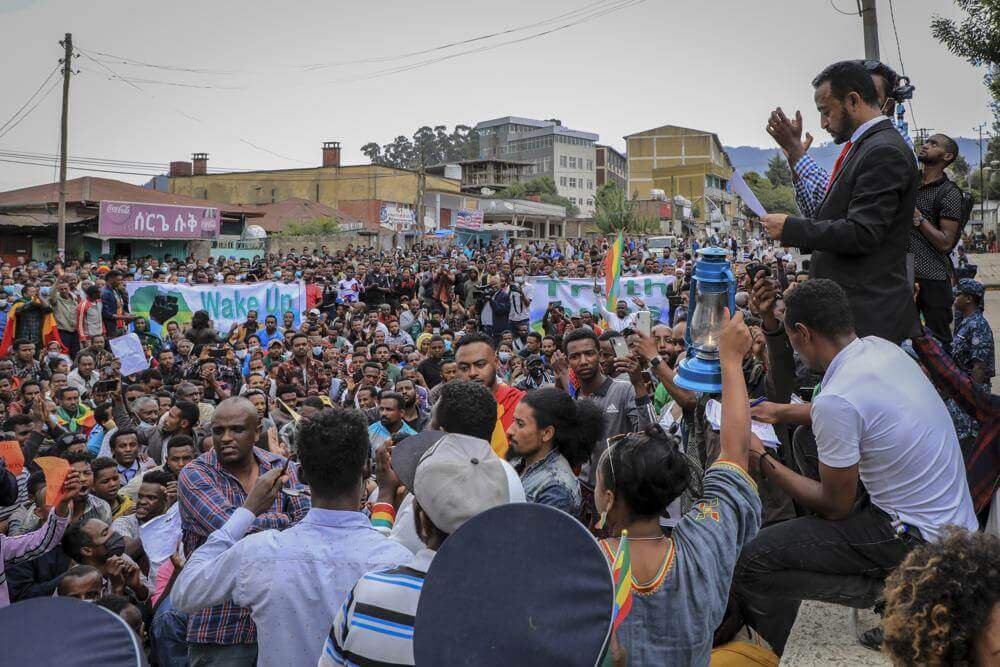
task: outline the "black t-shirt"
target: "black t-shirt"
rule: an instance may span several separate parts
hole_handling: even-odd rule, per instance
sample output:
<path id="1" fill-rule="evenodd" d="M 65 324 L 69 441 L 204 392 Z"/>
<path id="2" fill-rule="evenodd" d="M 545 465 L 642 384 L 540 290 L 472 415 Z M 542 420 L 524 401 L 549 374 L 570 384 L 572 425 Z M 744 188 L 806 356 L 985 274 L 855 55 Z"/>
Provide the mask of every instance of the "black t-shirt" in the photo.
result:
<path id="1" fill-rule="evenodd" d="M 427 385 L 428 389 L 432 389 L 442 381 L 440 360 L 429 357 L 420 363 L 417 368 L 423 377 Z"/>
<path id="2" fill-rule="evenodd" d="M 918 189 L 916 207 L 933 226 L 940 229 L 940 219 L 960 220 L 962 213 L 962 194 L 960 189 L 945 176 L 938 180 L 928 184 L 922 184 Z M 909 232 L 908 251 L 914 258 L 914 277 L 930 280 L 950 280 L 949 268 L 951 262 L 949 257 L 935 248 L 929 239 L 916 227 L 912 227 Z"/>

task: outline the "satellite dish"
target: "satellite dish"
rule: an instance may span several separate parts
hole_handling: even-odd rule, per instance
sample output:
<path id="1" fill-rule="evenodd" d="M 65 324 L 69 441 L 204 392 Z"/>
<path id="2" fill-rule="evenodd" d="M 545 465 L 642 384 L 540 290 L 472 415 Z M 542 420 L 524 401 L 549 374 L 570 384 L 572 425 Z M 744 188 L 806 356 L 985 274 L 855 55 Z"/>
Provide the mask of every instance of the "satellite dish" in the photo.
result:
<path id="1" fill-rule="evenodd" d="M 267 238 L 267 233 L 260 225 L 246 225 L 243 234 L 244 238 L 255 239 L 263 239 Z"/>

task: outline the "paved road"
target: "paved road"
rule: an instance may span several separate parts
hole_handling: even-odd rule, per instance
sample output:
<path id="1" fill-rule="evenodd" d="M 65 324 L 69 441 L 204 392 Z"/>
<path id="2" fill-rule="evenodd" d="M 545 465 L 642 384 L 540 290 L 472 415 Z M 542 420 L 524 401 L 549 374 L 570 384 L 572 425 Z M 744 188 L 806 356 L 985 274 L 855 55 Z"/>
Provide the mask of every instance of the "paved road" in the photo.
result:
<path id="1" fill-rule="evenodd" d="M 1000 333 L 1000 290 L 993 289 L 986 293 L 986 303 L 985 314 L 994 332 L 994 338 L 995 350 L 997 361 L 997 366 L 1000 367 L 1000 346 L 997 346 L 998 340 L 998 333 Z M 1000 376 L 993 378 L 993 393 L 1000 393 Z"/>

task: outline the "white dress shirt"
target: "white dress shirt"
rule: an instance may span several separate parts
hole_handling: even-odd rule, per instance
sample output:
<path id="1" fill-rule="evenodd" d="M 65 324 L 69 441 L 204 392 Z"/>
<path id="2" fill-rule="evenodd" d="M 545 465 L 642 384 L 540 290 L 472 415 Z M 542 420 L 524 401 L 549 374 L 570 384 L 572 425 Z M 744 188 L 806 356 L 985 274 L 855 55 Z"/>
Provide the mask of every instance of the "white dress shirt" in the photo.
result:
<path id="1" fill-rule="evenodd" d="M 270 530 L 248 535 L 255 517 L 249 510 L 239 507 L 222 527 L 211 534 L 205 543 L 191 555 L 172 589 L 171 600 L 176 609 L 189 613 L 228 602 L 250 609 L 258 632 L 258 665 L 286 667 L 317 664 L 337 610 L 360 577 L 368 571 L 390 568 L 409 563 L 413 556 L 408 550 L 374 530 L 368 518 L 359 512 L 325 510 L 312 508 L 301 522 L 283 531 Z"/>

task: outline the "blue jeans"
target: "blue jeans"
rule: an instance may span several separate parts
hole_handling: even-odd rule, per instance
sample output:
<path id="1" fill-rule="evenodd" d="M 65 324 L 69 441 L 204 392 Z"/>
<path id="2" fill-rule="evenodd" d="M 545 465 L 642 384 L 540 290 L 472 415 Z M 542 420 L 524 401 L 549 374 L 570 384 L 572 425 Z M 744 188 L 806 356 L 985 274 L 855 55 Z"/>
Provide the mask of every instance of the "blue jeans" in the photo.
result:
<path id="1" fill-rule="evenodd" d="M 174 608 L 168 594 L 162 601 L 156 611 L 151 623 L 150 630 L 154 655 L 160 667 L 188 667 L 188 644 L 186 639 L 188 623 L 188 615 Z"/>

